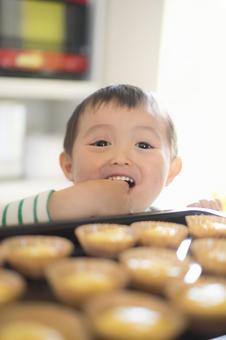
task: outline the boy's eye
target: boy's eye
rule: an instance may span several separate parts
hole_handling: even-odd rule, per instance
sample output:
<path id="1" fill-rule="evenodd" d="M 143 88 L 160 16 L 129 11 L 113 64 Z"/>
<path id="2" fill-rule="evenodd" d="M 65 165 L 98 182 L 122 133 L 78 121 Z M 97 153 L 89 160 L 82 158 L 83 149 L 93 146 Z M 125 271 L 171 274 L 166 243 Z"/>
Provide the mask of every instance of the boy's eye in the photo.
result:
<path id="1" fill-rule="evenodd" d="M 110 143 L 104 140 L 100 140 L 96 141 L 93 143 L 91 145 L 99 147 L 103 147 L 111 145 L 110 144 Z"/>
<path id="2" fill-rule="evenodd" d="M 154 147 L 152 145 L 146 142 L 140 142 L 136 144 L 137 147 L 143 149 L 151 149 Z"/>

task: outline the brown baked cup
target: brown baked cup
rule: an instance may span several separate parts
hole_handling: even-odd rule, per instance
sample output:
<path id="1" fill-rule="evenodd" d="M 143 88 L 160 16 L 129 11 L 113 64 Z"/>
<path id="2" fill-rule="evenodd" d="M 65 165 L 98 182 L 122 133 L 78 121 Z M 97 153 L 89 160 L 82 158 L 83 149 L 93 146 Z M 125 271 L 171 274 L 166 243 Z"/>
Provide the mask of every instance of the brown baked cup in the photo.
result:
<path id="1" fill-rule="evenodd" d="M 39 278 L 43 277 L 45 267 L 50 263 L 60 258 L 69 256 L 73 252 L 74 248 L 73 243 L 69 240 L 65 238 L 57 236 L 33 235 L 29 235 L 25 236 L 17 236 L 8 238 L 3 241 L 3 245 L 6 252 L 6 261 L 15 269 L 19 272 L 29 277 L 34 278 Z"/>
<path id="2" fill-rule="evenodd" d="M 202 238 L 193 240 L 191 246 L 191 250 L 192 254 L 195 259 L 202 267 L 205 272 L 210 274 L 226 276 L 226 239 L 221 238 Z"/>
<path id="3" fill-rule="evenodd" d="M 177 257 L 176 253 L 171 249 L 162 248 L 154 247 L 156 248 L 144 247 L 136 247 L 138 248 L 129 249 L 121 253 L 119 257 L 120 262 L 124 264 L 129 274 L 132 285 L 137 288 L 147 290 L 151 292 L 164 294 L 164 287 L 171 281 L 178 278 L 183 279 L 190 267 L 191 262 L 188 257 L 184 261 L 180 261 Z"/>
<path id="4" fill-rule="evenodd" d="M 80 313 L 70 308 L 52 303 L 40 302 L 21 302 L 8 305 L 1 308 L 0 319 L 0 339 L 9 340 L 23 339 L 58 340 L 91 340 L 85 320 Z"/>
<path id="5" fill-rule="evenodd" d="M 0 266 L 4 264 L 5 260 L 5 251 L 4 247 L 0 244 Z"/>
<path id="6" fill-rule="evenodd" d="M 136 241 L 135 238 L 134 233 L 131 227 L 127 225 L 101 223 L 97 224 L 90 224 L 78 226 L 75 230 L 75 234 L 79 241 L 82 247 L 86 253 L 92 256 L 108 257 L 112 258 L 117 257 L 120 252 L 131 247 L 133 247 Z"/>
<path id="7" fill-rule="evenodd" d="M 188 320 L 189 320 L 191 329 L 200 333 L 217 336 L 219 334 L 223 334 L 226 330 L 226 280 L 222 278 L 210 276 L 202 276 L 193 283 L 187 284 L 181 281 L 176 282 L 172 285 L 168 285 L 166 288 L 166 294 L 177 309 L 187 316 Z"/>
<path id="8" fill-rule="evenodd" d="M 59 300 L 65 303 L 75 306 L 79 306 L 93 296 L 104 292 L 116 290 L 126 286 L 128 282 L 129 278 L 127 273 L 122 265 L 112 260 L 107 259 L 79 257 L 77 258 L 73 258 L 60 260 L 50 265 L 46 269 L 46 277 L 51 288 Z"/>
<path id="9" fill-rule="evenodd" d="M 226 218 L 224 217 L 212 215 L 205 215 L 202 214 L 198 215 L 189 215 L 185 217 L 187 225 L 188 225 L 188 231 L 190 235 L 197 238 L 214 237 L 226 237 Z"/>
<path id="10" fill-rule="evenodd" d="M 177 248 L 183 240 L 187 237 L 188 233 L 188 229 L 185 225 L 177 223 L 157 221 L 141 221 L 139 222 L 135 222 L 131 224 L 131 226 L 135 233 L 138 243 L 143 246 L 151 246 L 162 247 Z"/>
<path id="11" fill-rule="evenodd" d="M 18 299 L 19 298 L 23 295 L 26 289 L 26 283 L 23 277 L 18 273 L 8 269 L 5 269 L 1 268 L 0 271 L 0 306 Z"/>
<path id="12" fill-rule="evenodd" d="M 119 292 L 105 294 L 95 297 L 88 301 L 84 308 L 86 314 L 92 330 L 98 339 L 111 340 L 166 340 L 175 339 L 178 335 L 182 333 L 186 326 L 186 319 L 164 300 L 152 295 L 143 293 L 124 291 L 117 291 Z"/>

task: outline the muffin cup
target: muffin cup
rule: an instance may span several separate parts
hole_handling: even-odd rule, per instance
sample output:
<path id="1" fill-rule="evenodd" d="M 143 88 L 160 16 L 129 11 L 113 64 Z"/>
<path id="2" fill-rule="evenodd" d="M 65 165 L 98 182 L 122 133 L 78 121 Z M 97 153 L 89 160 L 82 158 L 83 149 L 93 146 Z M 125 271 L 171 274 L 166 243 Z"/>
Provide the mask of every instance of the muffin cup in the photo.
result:
<path id="1" fill-rule="evenodd" d="M 210 276 L 206 276 L 202 275 L 198 280 L 191 284 L 187 284 L 181 281 L 174 282 L 174 285 L 168 285 L 165 290 L 167 296 L 177 309 L 183 313 L 189 320 L 191 330 L 210 336 L 216 336 L 222 334 L 226 331 L 226 279 Z"/>
<path id="2" fill-rule="evenodd" d="M 139 244 L 143 246 L 153 246 L 162 247 L 177 248 L 183 240 L 187 237 L 188 233 L 188 229 L 185 225 L 176 223 L 169 222 L 153 221 L 141 221 L 139 222 L 135 222 L 130 225 L 134 231 L 136 237 Z"/>
<path id="3" fill-rule="evenodd" d="M 205 215 L 202 214 L 198 215 L 189 215 L 185 217 L 187 225 L 188 225 L 188 231 L 191 236 L 199 238 L 208 237 L 226 237 L 226 218 L 219 216 L 209 215 Z"/>
<path id="4" fill-rule="evenodd" d="M 0 266 L 4 264 L 5 260 L 5 255 L 6 257 L 5 253 L 5 250 L 3 246 L 0 244 Z"/>
<path id="5" fill-rule="evenodd" d="M 91 328 L 98 339 L 125 340 L 166 340 L 173 339 L 181 333 L 182 333 L 186 326 L 186 319 L 164 300 L 149 294 L 125 291 L 117 291 L 119 292 L 105 294 L 92 298 L 84 307 L 85 312 L 90 323 Z"/>
<path id="6" fill-rule="evenodd" d="M 5 334 L 11 334 L 16 331 L 15 336 L 10 338 L 14 339 L 17 335 L 21 340 L 22 336 L 19 332 L 26 333 L 27 330 L 35 332 L 37 339 L 59 339 L 76 340 L 74 339 L 83 340 L 89 340 L 91 339 L 85 319 L 81 315 L 80 313 L 68 307 L 66 307 L 52 303 L 38 302 L 31 302 L 15 303 L 1 308 L 0 319 L 0 339 L 5 338 Z M 55 337 L 50 337 L 44 336 L 50 333 L 56 335 Z M 39 330 L 41 334 L 39 337 Z"/>
<path id="7" fill-rule="evenodd" d="M 11 270 L 1 268 L 0 271 L 0 305 L 2 305 L 13 301 L 21 297 L 24 293 L 26 289 L 26 283 L 22 276 L 16 272 L 15 272 Z"/>
<path id="8" fill-rule="evenodd" d="M 113 258 L 118 256 L 120 252 L 131 247 L 133 247 L 136 242 L 135 238 L 134 233 L 131 227 L 127 225 L 111 224 L 100 223 L 98 224 L 90 224 L 78 226 L 75 230 L 75 234 L 79 241 L 82 247 L 86 253 L 92 256 L 108 257 Z"/>
<path id="9" fill-rule="evenodd" d="M 202 267 L 205 272 L 211 274 L 215 275 L 219 275 L 226 276 L 226 239 L 210 238 L 203 238 L 201 239 L 196 239 L 192 242 L 191 249 L 192 254 L 195 259 Z"/>
<path id="10" fill-rule="evenodd" d="M 8 238 L 3 241 L 3 246 L 5 250 L 6 254 L 6 262 L 8 262 L 12 268 L 16 269 L 19 272 L 29 277 L 34 279 L 43 277 L 45 267 L 50 263 L 60 258 L 69 256 L 73 252 L 74 248 L 73 243 L 69 240 L 65 238 L 56 236 L 32 235 L 25 236 L 17 236 Z"/>
<path id="11" fill-rule="evenodd" d="M 78 257 L 68 259 L 60 260 L 50 265 L 46 269 L 46 277 L 51 288 L 58 299 L 63 302 L 75 306 L 79 306 L 93 296 L 104 292 L 116 290 L 126 286 L 128 282 L 129 278 L 126 271 L 122 265 L 109 259 L 100 259 L 92 258 Z"/>
<path id="12" fill-rule="evenodd" d="M 164 294 L 164 287 L 170 282 L 175 279 L 179 278 L 183 280 L 184 277 L 188 271 L 191 263 L 190 259 L 186 258 L 184 261 L 180 261 L 177 257 L 175 252 L 171 249 L 142 247 L 135 248 L 126 250 L 120 254 L 119 258 L 120 262 L 124 264 L 128 271 L 132 285 L 137 288 L 146 290 L 152 292 L 157 293 Z"/>

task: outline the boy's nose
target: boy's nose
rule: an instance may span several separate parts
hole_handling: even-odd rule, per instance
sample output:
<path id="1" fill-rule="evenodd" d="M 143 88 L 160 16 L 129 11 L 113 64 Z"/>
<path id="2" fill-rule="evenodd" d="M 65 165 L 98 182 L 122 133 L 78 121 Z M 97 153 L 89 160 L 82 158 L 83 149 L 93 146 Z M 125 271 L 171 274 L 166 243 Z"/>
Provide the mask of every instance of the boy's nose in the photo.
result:
<path id="1" fill-rule="evenodd" d="M 124 160 L 125 161 L 119 160 L 115 160 L 110 163 L 113 165 L 130 165 L 131 163 L 131 162 Z"/>
<path id="2" fill-rule="evenodd" d="M 124 152 L 116 152 L 112 157 L 110 163 L 113 165 L 131 165 L 132 163 L 132 162 L 128 154 Z"/>

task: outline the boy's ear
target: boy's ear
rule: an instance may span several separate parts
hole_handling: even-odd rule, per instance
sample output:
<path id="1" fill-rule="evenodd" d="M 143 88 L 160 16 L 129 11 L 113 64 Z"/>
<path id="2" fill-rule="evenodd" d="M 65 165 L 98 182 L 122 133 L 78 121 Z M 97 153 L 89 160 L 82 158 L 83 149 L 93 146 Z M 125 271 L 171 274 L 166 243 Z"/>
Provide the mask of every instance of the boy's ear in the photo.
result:
<path id="1" fill-rule="evenodd" d="M 173 180 L 180 172 L 182 168 L 182 162 L 181 158 L 177 157 L 171 162 L 171 163 L 168 176 L 166 183 L 166 186 L 170 184 Z"/>
<path id="2" fill-rule="evenodd" d="M 62 152 L 59 157 L 59 160 L 61 168 L 64 173 L 65 177 L 71 181 L 73 181 L 72 168 L 72 160 L 70 156 L 67 153 L 63 152 Z"/>

